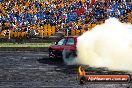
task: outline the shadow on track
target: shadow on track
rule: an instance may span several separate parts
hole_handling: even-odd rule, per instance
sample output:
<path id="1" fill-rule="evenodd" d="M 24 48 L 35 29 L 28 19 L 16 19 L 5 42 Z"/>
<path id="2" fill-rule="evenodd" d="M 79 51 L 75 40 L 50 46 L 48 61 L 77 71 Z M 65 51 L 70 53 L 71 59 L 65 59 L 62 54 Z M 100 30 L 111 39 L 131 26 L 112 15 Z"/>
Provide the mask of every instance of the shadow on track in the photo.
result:
<path id="1" fill-rule="evenodd" d="M 47 57 L 47 58 L 38 59 L 37 61 L 40 63 L 45 64 L 51 65 L 55 65 L 56 66 L 55 69 L 56 72 L 63 72 L 65 74 L 77 74 L 78 73 L 78 69 L 79 65 L 66 65 L 63 61 L 63 59 L 59 58 L 51 59 Z M 128 72 L 120 71 L 115 71 L 109 70 L 106 68 L 100 68 L 88 67 L 85 69 L 88 74 L 128 74 Z"/>
<path id="2" fill-rule="evenodd" d="M 63 59 L 59 58 L 51 59 L 47 57 L 47 58 L 38 59 L 37 61 L 42 64 L 55 65 L 55 71 L 58 72 L 63 72 L 65 74 L 77 74 L 78 70 L 77 72 L 78 66 L 76 65 L 66 65 L 63 61 Z"/>

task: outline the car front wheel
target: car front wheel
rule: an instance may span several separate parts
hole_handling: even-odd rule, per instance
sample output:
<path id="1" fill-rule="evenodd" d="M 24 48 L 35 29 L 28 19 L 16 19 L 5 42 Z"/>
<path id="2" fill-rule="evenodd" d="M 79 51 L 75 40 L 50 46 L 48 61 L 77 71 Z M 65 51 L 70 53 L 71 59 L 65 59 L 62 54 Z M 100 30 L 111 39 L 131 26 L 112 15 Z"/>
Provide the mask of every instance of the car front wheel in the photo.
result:
<path id="1" fill-rule="evenodd" d="M 51 59 L 55 58 L 55 55 L 51 49 L 49 51 L 49 58 Z"/>

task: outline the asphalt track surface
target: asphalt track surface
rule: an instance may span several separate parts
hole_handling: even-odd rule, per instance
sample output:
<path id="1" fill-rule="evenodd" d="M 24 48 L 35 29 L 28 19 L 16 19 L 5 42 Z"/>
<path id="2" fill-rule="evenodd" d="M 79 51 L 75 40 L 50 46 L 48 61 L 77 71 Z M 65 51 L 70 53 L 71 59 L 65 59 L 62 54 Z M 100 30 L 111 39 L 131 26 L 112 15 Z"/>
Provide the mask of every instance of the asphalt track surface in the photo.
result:
<path id="1" fill-rule="evenodd" d="M 0 51 L 0 88 L 132 88 L 132 82 L 128 83 L 87 83 L 83 85 L 80 85 L 77 79 L 77 72 L 78 66 L 70 66 L 66 65 L 60 60 L 54 59 L 56 60 L 52 60 L 48 58 L 48 53 L 46 52 L 31 52 L 25 51 L 27 52 L 5 51 Z M 92 68 L 88 68 L 90 74 L 91 73 L 101 72 L 104 70 Z"/>

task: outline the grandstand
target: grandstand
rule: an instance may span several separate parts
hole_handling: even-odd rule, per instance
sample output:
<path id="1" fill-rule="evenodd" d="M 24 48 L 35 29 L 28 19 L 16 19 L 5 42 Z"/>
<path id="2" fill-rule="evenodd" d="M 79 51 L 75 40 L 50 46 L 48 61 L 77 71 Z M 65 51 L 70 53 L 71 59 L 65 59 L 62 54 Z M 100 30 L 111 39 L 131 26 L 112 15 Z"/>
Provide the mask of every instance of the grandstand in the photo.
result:
<path id="1" fill-rule="evenodd" d="M 0 37 L 4 37 L 8 36 L 12 38 L 27 38 L 37 37 L 41 38 L 54 36 L 59 32 L 63 33 L 63 35 L 79 35 L 85 32 L 85 31 L 89 31 L 98 24 L 102 24 L 107 18 L 112 17 L 119 18 L 120 22 L 131 23 L 132 25 L 132 0 L 82 0 L 0 0 Z"/>

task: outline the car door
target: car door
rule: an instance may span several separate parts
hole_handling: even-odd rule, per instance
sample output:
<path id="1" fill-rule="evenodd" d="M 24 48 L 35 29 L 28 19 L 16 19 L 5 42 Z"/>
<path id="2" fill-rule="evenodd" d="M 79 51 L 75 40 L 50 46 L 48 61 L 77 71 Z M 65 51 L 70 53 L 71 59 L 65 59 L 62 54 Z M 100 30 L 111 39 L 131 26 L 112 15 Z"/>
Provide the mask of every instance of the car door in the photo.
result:
<path id="1" fill-rule="evenodd" d="M 62 41 L 58 42 L 60 52 L 61 50 L 62 52 L 66 44 L 67 40 L 66 36 L 64 39 L 63 37 L 63 43 L 60 42 Z"/>
<path id="2" fill-rule="evenodd" d="M 54 46 L 54 49 L 58 51 L 61 51 L 63 46 L 64 46 L 66 42 L 66 38 L 63 38 L 57 42 Z"/>
<path id="3" fill-rule="evenodd" d="M 69 37 L 69 39 L 68 37 L 65 45 L 64 48 L 67 49 L 71 50 L 75 50 L 75 38 L 71 37 Z"/>
<path id="4" fill-rule="evenodd" d="M 62 52 L 64 48 L 63 47 L 65 46 L 66 40 L 68 38 L 64 38 L 60 40 L 59 40 L 55 46 L 54 49 L 55 50 L 57 51 L 55 52 L 57 56 L 62 56 Z"/>

